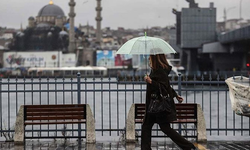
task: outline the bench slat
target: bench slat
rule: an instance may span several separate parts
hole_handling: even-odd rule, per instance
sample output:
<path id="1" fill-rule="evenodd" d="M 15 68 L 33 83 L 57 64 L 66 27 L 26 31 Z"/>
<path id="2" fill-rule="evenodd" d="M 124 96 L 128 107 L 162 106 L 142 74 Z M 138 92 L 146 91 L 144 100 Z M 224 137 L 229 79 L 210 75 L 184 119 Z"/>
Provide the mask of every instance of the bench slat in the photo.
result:
<path id="1" fill-rule="evenodd" d="M 176 103 L 176 105 L 175 103 L 176 107 L 181 106 L 196 106 L 196 104 L 192 103 Z"/>
<path id="2" fill-rule="evenodd" d="M 144 112 L 137 112 L 137 115 L 144 115 L 145 114 L 145 110 Z"/>
<path id="3" fill-rule="evenodd" d="M 67 107 L 65 108 L 70 107 L 85 107 L 85 104 L 59 104 L 57 105 L 25 105 L 26 108 L 62 108 Z"/>
<path id="4" fill-rule="evenodd" d="M 63 112 L 68 111 L 83 111 L 85 110 L 81 107 L 75 107 L 77 108 L 73 107 L 69 107 L 67 108 L 28 108 L 27 107 L 26 112 L 49 112 L 53 111 L 51 112 L 55 111 L 59 111 Z"/>
<path id="5" fill-rule="evenodd" d="M 189 119 L 187 118 L 193 119 L 191 118 L 196 119 L 196 118 L 194 115 L 190 116 L 178 116 L 177 114 L 177 119 Z M 144 118 L 144 115 L 139 115 L 135 116 L 135 119 L 140 119 Z"/>
<path id="6" fill-rule="evenodd" d="M 194 110 L 196 108 L 192 107 L 177 107 L 176 109 L 177 111 L 186 110 Z"/>
<path id="7" fill-rule="evenodd" d="M 136 116 L 135 119 L 143 119 L 144 117 L 144 115 L 140 116 Z"/>
<path id="8" fill-rule="evenodd" d="M 190 111 L 182 110 L 177 110 L 176 112 L 177 116 L 179 114 L 193 114 L 196 112 L 193 110 L 188 110 Z M 145 114 L 145 110 L 143 111 L 137 111 L 137 114 Z"/>
<path id="9" fill-rule="evenodd" d="M 173 123 L 197 123 L 197 120 L 195 119 L 179 119 L 175 121 L 170 122 Z"/>
<path id="10" fill-rule="evenodd" d="M 76 112 L 69 111 L 65 112 L 27 112 L 26 114 L 27 118 L 29 116 L 41 116 L 56 115 L 83 115 L 84 112 L 83 111 L 81 112 Z"/>
<path id="11" fill-rule="evenodd" d="M 173 121 L 170 123 L 197 123 L 197 120 L 195 119 L 181 119 L 179 120 Z M 143 123 L 143 119 L 137 119 L 136 118 L 135 123 Z"/>
<path id="12" fill-rule="evenodd" d="M 75 124 L 82 123 L 86 123 L 86 120 L 82 120 L 78 121 L 58 121 L 44 122 L 26 122 L 23 124 L 28 125 L 35 125 L 50 124 Z"/>
<path id="13" fill-rule="evenodd" d="M 194 115 L 195 111 L 194 109 L 190 110 L 176 110 L 177 113 L 193 113 Z"/>
<path id="14" fill-rule="evenodd" d="M 177 119 L 196 119 L 196 117 L 194 116 L 177 116 Z"/>
<path id="15" fill-rule="evenodd" d="M 61 116 L 55 116 L 41 117 L 27 117 L 26 120 L 58 120 L 73 119 L 86 119 L 82 116 L 65 116 L 59 115 Z"/>

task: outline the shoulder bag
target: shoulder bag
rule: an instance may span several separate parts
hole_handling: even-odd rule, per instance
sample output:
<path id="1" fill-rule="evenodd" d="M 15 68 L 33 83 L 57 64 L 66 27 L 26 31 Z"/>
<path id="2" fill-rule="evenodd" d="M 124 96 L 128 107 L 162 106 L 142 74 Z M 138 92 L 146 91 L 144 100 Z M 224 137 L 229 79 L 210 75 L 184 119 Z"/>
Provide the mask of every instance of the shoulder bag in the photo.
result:
<path id="1" fill-rule="evenodd" d="M 165 96 L 162 93 L 162 88 L 165 88 L 163 87 L 159 84 L 159 87 L 160 95 L 155 94 L 151 94 L 150 104 L 149 105 L 148 109 L 148 113 L 155 113 L 166 112 L 170 113 L 171 111 L 171 99 L 169 95 L 169 94 Z"/>

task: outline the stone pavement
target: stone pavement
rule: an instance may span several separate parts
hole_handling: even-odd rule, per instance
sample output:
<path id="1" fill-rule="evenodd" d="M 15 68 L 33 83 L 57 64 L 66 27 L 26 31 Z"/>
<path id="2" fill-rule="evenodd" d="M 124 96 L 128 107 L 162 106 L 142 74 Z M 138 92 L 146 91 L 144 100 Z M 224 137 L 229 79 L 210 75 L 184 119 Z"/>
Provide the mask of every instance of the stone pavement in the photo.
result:
<path id="1" fill-rule="evenodd" d="M 97 142 L 96 144 L 92 145 L 86 145 L 84 141 L 83 141 L 81 146 L 78 146 L 77 142 L 66 142 L 58 140 L 59 141 L 40 141 L 34 140 L 32 141 L 26 141 L 26 145 L 24 146 L 15 146 L 13 142 L 0 142 L 0 150 L 140 150 L 140 146 L 139 143 L 131 144 L 127 144 L 120 142 Z M 200 150 L 250 150 L 250 141 L 245 141 L 241 142 L 237 141 L 213 141 L 203 144 L 199 143 L 194 143 L 196 147 Z M 165 141 L 167 142 L 152 142 L 152 150 L 181 150 L 176 144 L 170 141 Z"/>

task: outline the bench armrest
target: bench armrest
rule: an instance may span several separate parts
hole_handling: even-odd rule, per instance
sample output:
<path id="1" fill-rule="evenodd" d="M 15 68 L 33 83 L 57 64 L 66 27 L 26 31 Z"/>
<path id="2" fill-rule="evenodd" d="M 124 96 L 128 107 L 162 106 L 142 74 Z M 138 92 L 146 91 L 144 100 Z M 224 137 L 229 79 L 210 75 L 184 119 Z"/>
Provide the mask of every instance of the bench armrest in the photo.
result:
<path id="1" fill-rule="evenodd" d="M 90 107 L 89 104 L 86 104 L 86 113 L 87 117 L 86 122 L 87 120 L 86 125 L 86 130 L 87 128 L 86 132 L 87 130 L 86 135 L 86 143 L 91 144 L 91 143 L 95 143 L 96 142 L 95 127 L 95 120 Z"/>
<path id="2" fill-rule="evenodd" d="M 197 104 L 197 142 L 207 142 L 206 128 L 206 124 L 203 112 L 201 108 L 200 104 Z"/>
<path id="3" fill-rule="evenodd" d="M 25 133 L 24 128 L 25 128 L 24 125 L 24 107 L 25 106 L 21 105 L 18 113 L 16 119 L 15 126 L 15 130 L 14 141 L 15 145 L 24 145 L 24 131 Z"/>
<path id="4" fill-rule="evenodd" d="M 129 111 L 126 122 L 126 142 L 133 142 L 137 141 L 135 139 L 135 104 L 132 104 Z"/>

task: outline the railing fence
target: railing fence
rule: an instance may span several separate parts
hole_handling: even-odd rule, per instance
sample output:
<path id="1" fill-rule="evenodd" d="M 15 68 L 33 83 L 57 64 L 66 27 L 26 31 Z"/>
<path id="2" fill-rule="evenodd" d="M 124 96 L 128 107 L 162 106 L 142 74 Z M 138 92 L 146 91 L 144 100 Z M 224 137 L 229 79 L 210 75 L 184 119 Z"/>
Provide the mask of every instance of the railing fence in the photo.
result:
<path id="1" fill-rule="evenodd" d="M 0 78 L 0 137 L 6 137 L 13 135 L 15 121 L 20 105 L 27 104 L 37 105 L 38 104 L 62 104 L 85 103 L 90 105 L 96 121 L 96 128 L 97 140 L 114 140 L 115 136 L 117 140 L 125 134 L 125 125 L 127 114 L 132 103 L 145 103 L 145 95 L 146 85 L 142 78 L 135 81 L 135 78 L 121 80 L 113 77 L 88 78 L 82 77 L 79 73 L 76 78 L 20 78 Z M 205 117 L 208 137 L 227 137 L 231 136 L 236 137 L 249 137 L 250 133 L 250 120 L 249 118 L 236 115 L 232 110 L 227 86 L 220 76 L 215 80 L 210 79 L 206 80 L 201 77 L 198 81 L 196 77 L 190 79 L 185 76 L 181 76 L 171 78 L 171 83 L 173 87 L 178 93 L 184 97 L 184 103 L 199 103 L 203 109 Z M 77 126 L 73 125 L 43 125 L 39 127 L 32 126 L 27 129 L 29 136 L 36 137 L 45 134 L 52 137 L 55 134 L 68 134 L 77 135 Z M 184 134 L 194 134 L 194 126 L 189 125 L 187 126 L 181 126 Z M 153 135 L 164 135 L 156 129 L 158 129 L 158 125 L 155 125 Z M 136 125 L 137 131 L 140 135 L 140 125 Z M 82 132 L 85 132 L 84 127 L 82 127 Z M 179 125 L 173 127 L 178 129 Z"/>

